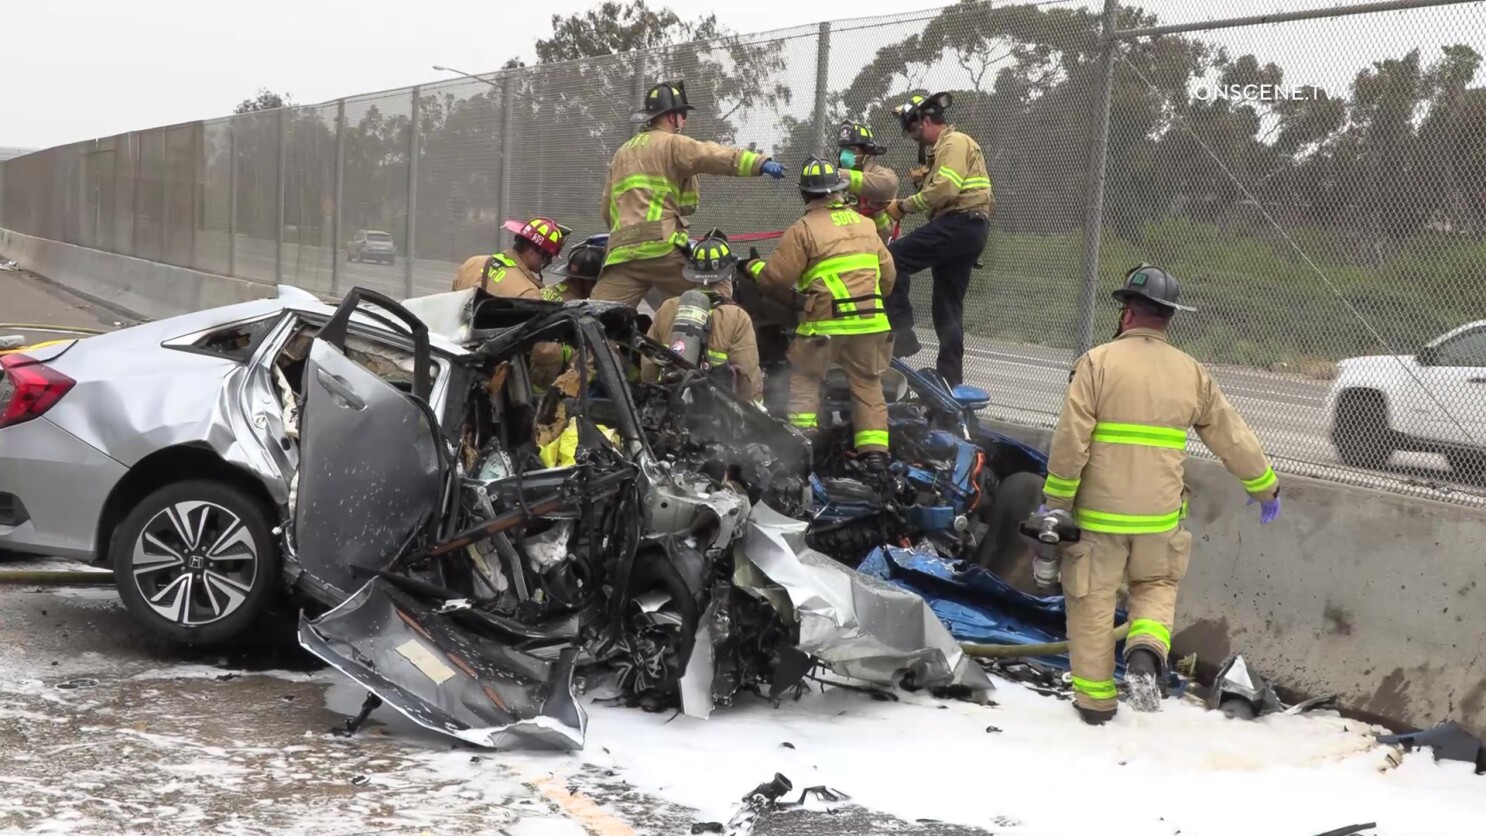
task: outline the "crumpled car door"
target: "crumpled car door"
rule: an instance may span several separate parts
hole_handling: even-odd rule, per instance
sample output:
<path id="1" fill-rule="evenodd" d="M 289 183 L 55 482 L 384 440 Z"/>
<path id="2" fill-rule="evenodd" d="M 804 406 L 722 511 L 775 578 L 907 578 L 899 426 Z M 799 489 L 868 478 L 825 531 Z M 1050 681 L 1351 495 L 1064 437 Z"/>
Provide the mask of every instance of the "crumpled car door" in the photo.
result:
<path id="1" fill-rule="evenodd" d="M 428 523 L 439 504 L 442 484 L 437 421 L 428 406 L 430 355 L 426 326 L 390 299 L 358 287 L 351 292 L 313 342 L 305 368 L 298 493 L 294 521 L 296 551 L 311 593 L 337 604 L 367 582 L 375 571 L 388 568 L 419 528 Z M 415 359 L 413 391 L 406 394 L 346 356 L 345 347 L 350 317 L 365 298 L 411 325 Z"/>

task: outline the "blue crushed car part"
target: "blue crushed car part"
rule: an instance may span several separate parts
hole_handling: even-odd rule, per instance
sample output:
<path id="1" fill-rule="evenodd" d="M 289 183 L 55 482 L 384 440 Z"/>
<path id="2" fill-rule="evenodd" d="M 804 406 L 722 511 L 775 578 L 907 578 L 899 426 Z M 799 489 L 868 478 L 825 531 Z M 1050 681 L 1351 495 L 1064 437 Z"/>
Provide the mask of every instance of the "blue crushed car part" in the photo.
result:
<path id="1" fill-rule="evenodd" d="M 1035 596 L 1016 590 L 990 571 L 923 551 L 888 547 L 875 549 L 859 567 L 859 571 L 921 595 L 957 641 L 973 643 L 1007 645 L 1030 645 L 1066 641 L 1064 596 Z M 1035 657 L 1038 661 L 1065 671 L 1071 669 L 1067 652 Z M 1117 679 L 1123 679 L 1124 670 L 1120 648 L 1117 644 Z M 1116 622 L 1125 622 L 1128 617 L 1124 610 L 1117 609 Z"/>

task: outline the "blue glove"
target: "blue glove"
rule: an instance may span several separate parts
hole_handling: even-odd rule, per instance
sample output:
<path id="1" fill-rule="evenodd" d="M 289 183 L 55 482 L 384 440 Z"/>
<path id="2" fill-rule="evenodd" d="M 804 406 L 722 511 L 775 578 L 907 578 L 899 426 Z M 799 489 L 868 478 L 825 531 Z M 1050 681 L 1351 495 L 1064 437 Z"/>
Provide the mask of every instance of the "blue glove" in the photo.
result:
<path id="1" fill-rule="evenodd" d="M 771 177 L 777 180 L 783 178 L 785 174 L 785 170 L 783 166 L 775 161 L 769 160 L 762 163 L 762 173 Z"/>
<path id="2" fill-rule="evenodd" d="M 1261 510 L 1260 525 L 1266 525 L 1272 522 L 1279 517 L 1281 510 L 1281 498 L 1277 495 L 1271 500 L 1261 502 Z M 1250 496 L 1248 503 L 1250 505 L 1255 504 L 1256 500 Z"/>
<path id="3" fill-rule="evenodd" d="M 1036 514 L 1040 515 L 1047 514 L 1048 510 L 1045 504 L 1041 504 L 1037 510 Z"/>

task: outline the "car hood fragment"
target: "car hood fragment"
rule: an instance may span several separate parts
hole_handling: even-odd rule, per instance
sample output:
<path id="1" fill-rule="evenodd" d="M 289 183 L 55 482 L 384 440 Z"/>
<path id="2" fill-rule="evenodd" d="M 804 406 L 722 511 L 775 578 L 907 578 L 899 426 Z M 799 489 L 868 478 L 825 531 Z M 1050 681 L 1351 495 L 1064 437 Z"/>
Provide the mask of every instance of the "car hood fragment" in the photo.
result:
<path id="1" fill-rule="evenodd" d="M 379 577 L 368 583 L 343 604 L 316 620 L 300 617 L 299 640 L 305 648 L 424 728 L 487 748 L 518 745 L 564 749 L 582 748 L 588 717 L 573 695 L 573 677 L 578 648 L 569 645 L 541 655 L 504 646 L 458 624 L 457 611 L 444 613 Z"/>

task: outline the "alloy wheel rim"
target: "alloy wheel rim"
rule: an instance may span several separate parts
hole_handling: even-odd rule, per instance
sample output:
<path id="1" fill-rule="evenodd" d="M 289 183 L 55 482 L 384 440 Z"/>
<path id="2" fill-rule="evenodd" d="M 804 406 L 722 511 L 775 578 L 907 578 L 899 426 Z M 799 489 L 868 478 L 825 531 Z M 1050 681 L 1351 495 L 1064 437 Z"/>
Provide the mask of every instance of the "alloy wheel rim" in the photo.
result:
<path id="1" fill-rule="evenodd" d="M 162 509 L 148 521 L 135 541 L 131 564 L 133 580 L 145 603 L 160 617 L 179 626 L 198 627 L 220 621 L 240 609 L 253 587 L 258 570 L 260 547 L 239 516 L 219 504 L 203 501 L 181 501 Z"/>

